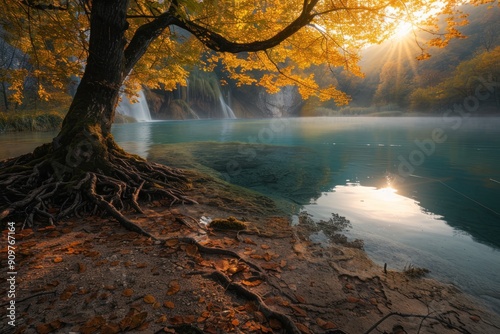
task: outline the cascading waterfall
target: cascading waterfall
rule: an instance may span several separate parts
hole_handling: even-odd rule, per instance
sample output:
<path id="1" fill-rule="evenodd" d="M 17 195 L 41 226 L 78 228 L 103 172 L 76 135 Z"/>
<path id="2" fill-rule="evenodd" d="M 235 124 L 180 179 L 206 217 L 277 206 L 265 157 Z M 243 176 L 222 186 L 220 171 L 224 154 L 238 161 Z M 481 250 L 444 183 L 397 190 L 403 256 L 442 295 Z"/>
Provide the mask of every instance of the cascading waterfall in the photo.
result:
<path id="1" fill-rule="evenodd" d="M 138 93 L 137 103 L 132 103 L 128 97 L 124 93 L 121 97 L 121 100 L 117 108 L 117 112 L 123 115 L 134 118 L 139 122 L 148 122 L 152 120 L 149 108 L 143 91 L 141 89 Z"/>
<path id="2" fill-rule="evenodd" d="M 219 96 L 219 99 L 223 115 L 223 118 L 228 119 L 235 119 L 237 118 L 233 111 L 230 107 L 225 101 L 221 93 Z"/>

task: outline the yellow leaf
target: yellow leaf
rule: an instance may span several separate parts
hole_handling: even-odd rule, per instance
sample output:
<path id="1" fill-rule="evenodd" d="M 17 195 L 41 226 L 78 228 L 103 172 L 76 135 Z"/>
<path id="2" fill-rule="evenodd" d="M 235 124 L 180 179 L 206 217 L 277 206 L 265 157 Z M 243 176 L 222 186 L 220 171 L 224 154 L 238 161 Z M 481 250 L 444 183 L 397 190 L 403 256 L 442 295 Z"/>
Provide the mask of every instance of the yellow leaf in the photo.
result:
<path id="1" fill-rule="evenodd" d="M 253 287 L 257 286 L 261 284 L 262 284 L 262 280 L 254 280 L 250 281 L 246 280 L 242 280 L 242 284 L 246 286 Z"/>

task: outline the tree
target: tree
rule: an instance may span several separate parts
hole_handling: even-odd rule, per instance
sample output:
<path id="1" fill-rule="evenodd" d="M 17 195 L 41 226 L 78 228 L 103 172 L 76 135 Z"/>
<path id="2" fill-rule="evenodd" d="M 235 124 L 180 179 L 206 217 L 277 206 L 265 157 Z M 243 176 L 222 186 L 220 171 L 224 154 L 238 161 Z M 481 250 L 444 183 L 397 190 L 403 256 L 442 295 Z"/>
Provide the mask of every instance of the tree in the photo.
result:
<path id="1" fill-rule="evenodd" d="M 7 33 L 6 41 L 15 41 L 18 49 L 28 55 L 33 68 L 29 74 L 36 80 L 40 99 L 50 99 L 47 85 L 62 88 L 70 75 L 81 75 L 81 80 L 60 132 L 52 141 L 23 156 L 1 162 L 0 183 L 1 217 L 24 215 L 30 224 L 35 218 L 57 220 L 77 212 L 90 212 L 96 206 L 112 215 L 126 227 L 138 230 L 121 212 L 129 207 L 141 212 L 138 199 L 158 197 L 170 202 L 191 202 L 182 192 L 186 178 L 178 171 L 126 153 L 114 141 L 110 131 L 123 84 L 132 90 L 142 84 L 153 86 L 174 87 L 177 82 L 184 82 L 188 72 L 186 66 L 202 59 L 205 69 L 209 70 L 219 63 L 224 65 L 231 77 L 242 83 L 262 85 L 273 91 L 284 85 L 296 84 L 304 97 L 316 95 L 321 99 L 335 98 L 341 104 L 349 99 L 333 86 L 319 89 L 312 75 L 304 78 L 297 74 L 309 66 L 327 63 L 331 66 L 342 66 L 354 73 L 359 73 L 357 51 L 364 46 L 385 40 L 402 19 L 412 20 L 414 13 L 427 13 L 439 6 L 449 17 L 449 30 L 440 36 L 442 43 L 460 34 L 455 28 L 458 15 L 455 7 L 462 1 L 398 0 L 340 1 L 300 0 L 283 1 L 163 0 L 4 0 L 0 23 Z M 476 3 L 495 2 L 491 0 L 472 0 Z M 263 71 L 257 80 L 253 74 L 257 71 Z"/>

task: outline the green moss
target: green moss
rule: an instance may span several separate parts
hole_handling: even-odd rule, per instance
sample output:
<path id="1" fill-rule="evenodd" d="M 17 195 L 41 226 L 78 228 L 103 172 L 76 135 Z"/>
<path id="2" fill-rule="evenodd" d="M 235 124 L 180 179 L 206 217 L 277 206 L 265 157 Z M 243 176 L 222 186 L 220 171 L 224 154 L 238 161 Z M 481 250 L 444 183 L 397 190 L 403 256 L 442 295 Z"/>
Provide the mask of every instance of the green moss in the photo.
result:
<path id="1" fill-rule="evenodd" d="M 226 219 L 214 219 L 209 225 L 209 227 L 213 229 L 226 230 L 244 230 L 247 228 L 247 224 L 244 222 L 239 220 L 232 216 L 231 216 Z"/>
<path id="2" fill-rule="evenodd" d="M 0 132 L 38 131 L 48 131 L 60 129 L 64 117 L 64 113 L 56 111 L 20 111 L 16 112 L 0 113 Z"/>

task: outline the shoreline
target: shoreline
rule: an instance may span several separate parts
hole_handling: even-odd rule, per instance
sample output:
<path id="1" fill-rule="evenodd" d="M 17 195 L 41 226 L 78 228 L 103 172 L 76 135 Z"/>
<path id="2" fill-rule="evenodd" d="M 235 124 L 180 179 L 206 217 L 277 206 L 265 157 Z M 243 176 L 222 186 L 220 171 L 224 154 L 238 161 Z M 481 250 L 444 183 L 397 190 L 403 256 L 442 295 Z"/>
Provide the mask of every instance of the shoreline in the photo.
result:
<path id="1" fill-rule="evenodd" d="M 378 330 L 394 334 L 399 325 L 409 333 L 422 329 L 427 333 L 457 333 L 439 323 L 445 321 L 474 333 L 496 333 L 500 328 L 500 316 L 489 312 L 455 288 L 427 278 L 413 278 L 397 271 L 387 271 L 372 262 L 365 252 L 348 244 L 334 244 L 326 248 L 308 241 L 309 227 L 301 225 L 293 227 L 267 198 L 198 173 L 189 173 L 193 181 L 190 193 L 200 204 L 165 208 L 159 203 L 151 203 L 146 215 L 131 215 L 135 222 L 163 241 L 155 241 L 127 231 L 108 218 L 94 217 L 67 220 L 54 227 L 22 231 L 19 236 L 18 329 L 25 328 L 20 333 L 117 332 L 182 333 L 194 328 L 205 332 L 266 333 L 326 333 L 334 331 L 352 334 L 365 333 L 379 321 Z M 226 218 L 232 215 L 246 221 L 248 226 L 245 232 L 207 230 L 198 222 L 201 216 Z M 195 239 L 198 244 L 186 243 L 186 236 Z"/>

